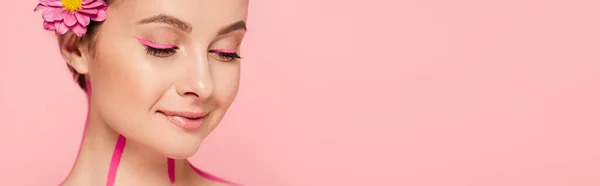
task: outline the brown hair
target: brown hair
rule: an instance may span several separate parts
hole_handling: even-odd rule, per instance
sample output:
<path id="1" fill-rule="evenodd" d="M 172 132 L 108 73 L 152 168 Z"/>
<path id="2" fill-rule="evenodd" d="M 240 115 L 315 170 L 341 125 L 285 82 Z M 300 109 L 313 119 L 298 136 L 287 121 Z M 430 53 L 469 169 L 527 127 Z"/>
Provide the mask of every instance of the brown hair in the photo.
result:
<path id="1" fill-rule="evenodd" d="M 86 34 L 82 37 L 80 41 L 88 43 L 88 47 L 90 51 L 94 51 L 97 42 L 96 41 L 97 37 L 95 37 L 100 26 L 101 26 L 101 22 L 91 21 L 89 25 L 87 26 L 87 30 Z M 80 87 L 82 89 L 87 92 L 86 80 L 84 75 L 80 74 L 74 69 L 70 66 L 68 64 L 68 67 L 77 83 Z M 111 5 L 115 0 L 103 0 L 105 1 L 107 5 Z"/>

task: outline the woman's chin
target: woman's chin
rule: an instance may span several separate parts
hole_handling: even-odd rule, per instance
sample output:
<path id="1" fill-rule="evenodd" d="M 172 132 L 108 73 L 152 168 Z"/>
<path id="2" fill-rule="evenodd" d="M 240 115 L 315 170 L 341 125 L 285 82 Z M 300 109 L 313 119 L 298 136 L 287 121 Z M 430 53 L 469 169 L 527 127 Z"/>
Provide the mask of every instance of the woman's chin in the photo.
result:
<path id="1" fill-rule="evenodd" d="M 127 145 L 131 145 L 140 146 L 147 148 L 157 154 L 167 157 L 175 159 L 185 159 L 190 157 L 196 154 L 200 146 L 204 139 L 200 132 L 196 133 L 182 133 L 181 131 L 165 130 L 159 131 L 153 130 L 155 131 L 145 132 L 131 133 L 131 135 L 129 131 L 124 131 L 123 134 L 127 139 Z"/>
<path id="2" fill-rule="evenodd" d="M 167 157 L 173 159 L 178 159 L 176 160 L 183 159 L 187 159 L 192 156 L 196 154 L 197 151 L 188 151 L 186 152 L 183 151 L 179 152 L 170 152 L 163 154 Z"/>
<path id="3" fill-rule="evenodd" d="M 167 157 L 174 159 L 186 159 L 196 154 L 199 149 L 202 140 L 199 141 L 183 143 L 163 144 L 162 143 L 160 148 L 159 146 L 157 149 L 160 153 Z"/>

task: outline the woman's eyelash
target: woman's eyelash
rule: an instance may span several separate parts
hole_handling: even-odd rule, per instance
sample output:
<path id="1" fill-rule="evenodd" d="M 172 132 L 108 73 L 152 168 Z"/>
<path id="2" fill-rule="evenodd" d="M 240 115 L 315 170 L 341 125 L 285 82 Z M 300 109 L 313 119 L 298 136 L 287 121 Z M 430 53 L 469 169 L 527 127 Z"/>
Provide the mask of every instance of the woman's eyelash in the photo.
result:
<path id="1" fill-rule="evenodd" d="M 240 56 L 236 53 L 220 52 L 216 52 L 219 56 L 223 57 L 230 58 L 240 59 L 242 57 Z"/>
<path id="2" fill-rule="evenodd" d="M 176 49 L 178 48 L 163 48 L 165 49 L 160 48 L 156 48 L 148 46 L 146 46 L 146 50 L 147 54 L 159 57 L 168 57 L 175 54 L 177 52 Z M 222 61 L 230 61 L 236 59 L 241 59 L 241 55 L 240 57 L 236 52 L 226 51 L 214 50 L 210 52 L 217 54 L 220 58 L 225 59 Z"/>
<path id="3" fill-rule="evenodd" d="M 217 60 L 226 62 L 231 61 L 235 59 L 241 59 L 241 55 L 240 57 L 237 53 L 237 50 L 210 50 L 209 52 L 217 54 L 219 59 Z"/>
<path id="4" fill-rule="evenodd" d="M 136 38 L 142 45 L 146 46 L 146 53 L 157 57 L 168 57 L 176 53 L 176 49 L 178 49 L 178 47 L 173 45 L 168 45 L 156 44 L 146 40 L 140 38 Z"/>
<path id="5" fill-rule="evenodd" d="M 169 48 L 163 49 L 155 48 L 148 46 L 146 46 L 146 53 L 150 55 L 152 55 L 158 57 L 168 57 L 176 53 L 176 49 L 178 48 Z"/>

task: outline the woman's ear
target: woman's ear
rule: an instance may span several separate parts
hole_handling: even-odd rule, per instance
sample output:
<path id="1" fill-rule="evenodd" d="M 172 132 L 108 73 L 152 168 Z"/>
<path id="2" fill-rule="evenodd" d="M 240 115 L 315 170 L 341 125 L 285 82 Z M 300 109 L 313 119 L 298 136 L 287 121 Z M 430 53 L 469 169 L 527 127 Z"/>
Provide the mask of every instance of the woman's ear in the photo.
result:
<path id="1" fill-rule="evenodd" d="M 57 35 L 60 52 L 62 56 L 69 66 L 73 68 L 77 73 L 82 74 L 88 74 L 89 70 L 89 56 L 90 52 L 87 44 L 84 43 L 82 38 L 77 36 L 72 32 L 68 32 L 62 35 Z"/>

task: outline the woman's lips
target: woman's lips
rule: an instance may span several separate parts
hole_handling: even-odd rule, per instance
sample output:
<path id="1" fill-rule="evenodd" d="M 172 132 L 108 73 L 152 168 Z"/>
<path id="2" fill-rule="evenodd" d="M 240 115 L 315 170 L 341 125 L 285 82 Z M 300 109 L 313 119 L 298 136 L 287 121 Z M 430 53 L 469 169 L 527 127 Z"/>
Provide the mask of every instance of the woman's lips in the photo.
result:
<path id="1" fill-rule="evenodd" d="M 177 126 L 178 126 L 185 129 L 192 130 L 196 129 L 201 127 L 204 122 L 205 118 L 205 116 L 209 113 L 203 112 L 183 112 L 171 111 L 159 110 L 158 112 L 162 114 L 166 117 L 166 119 L 170 121 Z"/>

